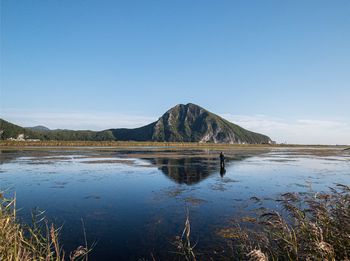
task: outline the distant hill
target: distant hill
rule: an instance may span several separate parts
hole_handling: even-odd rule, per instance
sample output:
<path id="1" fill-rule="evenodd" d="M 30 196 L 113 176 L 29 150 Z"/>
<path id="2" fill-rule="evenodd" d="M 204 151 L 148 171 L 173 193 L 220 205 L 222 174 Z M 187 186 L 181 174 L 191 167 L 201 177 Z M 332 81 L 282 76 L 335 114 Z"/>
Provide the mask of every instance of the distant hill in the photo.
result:
<path id="1" fill-rule="evenodd" d="M 36 134 L 30 130 L 24 128 L 17 125 L 11 123 L 2 119 L 0 119 L 0 138 L 4 140 L 10 138 L 18 138 L 16 137 L 20 134 L 25 134 L 25 136 L 31 136 Z"/>
<path id="2" fill-rule="evenodd" d="M 50 129 L 44 126 L 40 125 L 32 127 L 24 127 L 27 129 L 35 131 L 42 131 L 40 132 L 50 131 Z"/>
<path id="3" fill-rule="evenodd" d="M 17 125 L 11 123 L 0 118 L 0 130 L 1 136 L 0 134 L 1 139 L 5 140 L 9 138 L 17 138 L 19 134 L 24 134 L 26 139 L 54 140 L 71 141 L 110 141 L 115 139 L 111 131 L 100 131 L 80 130 L 76 131 L 72 130 L 48 130 L 44 131 L 31 128 L 24 128 Z"/>
<path id="4" fill-rule="evenodd" d="M 0 119 L 0 132 L 2 131 L 1 139 L 6 139 L 11 137 L 15 138 L 20 134 L 25 134 L 26 138 L 46 140 L 51 140 L 104 141 L 118 140 L 119 141 L 149 141 L 172 142 L 195 142 L 226 143 L 231 144 L 238 143 L 261 144 L 268 144 L 272 142 L 268 136 L 250 131 L 243 128 L 224 119 L 217 115 L 212 113 L 197 105 L 191 103 L 187 104 L 179 104 L 169 110 L 165 113 L 156 121 L 140 128 L 129 129 L 123 128 L 100 131 L 78 130 L 80 131 L 66 130 L 50 130 L 43 126 L 38 126 L 30 128 L 24 128 Z"/>

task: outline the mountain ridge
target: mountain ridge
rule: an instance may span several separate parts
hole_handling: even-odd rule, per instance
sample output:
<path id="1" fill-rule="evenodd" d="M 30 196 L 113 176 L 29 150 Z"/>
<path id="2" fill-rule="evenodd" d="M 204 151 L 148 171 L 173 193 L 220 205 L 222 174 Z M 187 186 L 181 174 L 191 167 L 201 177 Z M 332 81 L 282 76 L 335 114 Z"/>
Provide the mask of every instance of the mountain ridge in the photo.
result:
<path id="1" fill-rule="evenodd" d="M 186 104 L 178 104 L 168 110 L 156 121 L 141 127 L 132 129 L 124 128 L 107 129 L 100 131 L 78 130 L 79 131 L 67 130 L 51 130 L 43 126 L 28 128 L 24 128 L 0 119 L 0 131 L 2 130 L 1 139 L 14 138 L 13 135 L 24 134 L 27 138 L 46 140 L 77 140 L 81 141 L 85 140 L 90 141 L 92 140 L 101 141 L 115 140 L 120 141 L 146 141 L 169 142 L 188 142 L 213 143 L 242 144 L 246 143 L 253 144 L 269 144 L 273 142 L 268 136 L 247 130 L 193 103 Z"/>
<path id="2" fill-rule="evenodd" d="M 27 129 L 35 131 L 50 131 L 50 129 L 45 126 L 41 125 L 36 125 L 38 126 L 29 127 L 25 127 L 25 129 Z"/>

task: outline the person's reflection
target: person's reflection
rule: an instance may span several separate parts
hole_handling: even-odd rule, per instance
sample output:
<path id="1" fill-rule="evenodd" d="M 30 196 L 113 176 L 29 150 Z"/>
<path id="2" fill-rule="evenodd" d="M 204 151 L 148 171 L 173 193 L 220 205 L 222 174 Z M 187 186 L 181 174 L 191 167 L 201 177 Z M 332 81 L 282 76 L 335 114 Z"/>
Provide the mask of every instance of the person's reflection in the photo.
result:
<path id="1" fill-rule="evenodd" d="M 225 167 L 223 166 L 221 166 L 220 169 L 220 176 L 223 177 L 225 175 L 226 171 Z"/>
<path id="2" fill-rule="evenodd" d="M 222 177 L 224 176 L 226 172 L 225 165 L 225 157 L 222 151 L 219 156 L 220 160 L 220 176 Z"/>

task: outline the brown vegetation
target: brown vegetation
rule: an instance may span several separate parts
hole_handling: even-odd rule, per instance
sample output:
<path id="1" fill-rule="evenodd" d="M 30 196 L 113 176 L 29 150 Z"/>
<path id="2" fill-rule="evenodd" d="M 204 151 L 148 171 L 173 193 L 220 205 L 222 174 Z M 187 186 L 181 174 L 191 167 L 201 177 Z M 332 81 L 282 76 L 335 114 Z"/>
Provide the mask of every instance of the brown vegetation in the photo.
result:
<path id="1" fill-rule="evenodd" d="M 28 141 L 0 140 L 0 148 L 4 148 L 23 147 L 171 147 L 188 148 L 221 149 L 240 148 L 244 149 L 245 148 L 249 149 L 258 148 L 336 148 L 334 147 L 346 149 L 346 146 L 317 145 L 308 145 L 276 144 L 245 144 L 209 143 L 187 142 L 151 142 L 143 141 L 145 142 L 137 141 L 59 141 L 55 140 L 43 141 Z"/>
<path id="2" fill-rule="evenodd" d="M 237 224 L 219 230 L 218 235 L 225 239 L 227 243 L 226 253 L 231 253 L 230 256 L 223 256 L 218 258 L 221 260 L 243 260 L 256 261 L 279 260 L 350 260 L 350 187 L 345 185 L 338 184 L 336 189 L 332 188 L 330 193 L 317 193 L 312 196 L 301 196 L 295 193 L 286 193 L 281 196 L 280 203 L 283 208 L 282 212 L 271 211 L 265 212 L 257 218 L 245 218 L 244 222 L 249 222 L 253 223 L 253 228 L 244 228 Z M 190 237 L 188 226 L 189 222 L 187 217 L 184 233 L 187 232 L 186 237 L 177 237 L 178 242 L 177 246 L 181 250 L 179 254 L 186 260 L 197 260 L 192 248 L 188 242 Z M 209 256 L 207 260 L 214 260 L 218 257 L 214 258 Z"/>
<path id="3" fill-rule="evenodd" d="M 0 142 L 0 146 L 3 147 L 40 147 L 61 147 L 59 146 L 68 147 L 74 146 L 77 147 L 85 147 L 87 146 L 96 147 L 145 147 L 149 146 L 156 147 L 166 147 L 170 146 L 181 147 L 202 147 L 206 148 L 217 147 L 265 147 L 271 145 L 260 145 L 238 144 L 222 144 L 208 143 L 186 142 L 155 142 L 121 141 L 53 141 L 17 141 L 5 140 Z"/>
<path id="4" fill-rule="evenodd" d="M 31 261 L 38 260 L 49 261 L 80 260 L 88 260 L 88 253 L 92 250 L 87 247 L 87 243 L 85 240 L 85 246 L 80 246 L 68 255 L 67 257 L 59 242 L 59 236 L 61 228 L 55 228 L 53 224 L 49 225 L 46 220 L 42 217 L 42 213 L 33 214 L 33 222 L 31 226 L 19 223 L 16 214 L 16 199 L 8 200 L 3 198 L 2 194 L 0 194 L 0 260 L 5 261 Z"/>

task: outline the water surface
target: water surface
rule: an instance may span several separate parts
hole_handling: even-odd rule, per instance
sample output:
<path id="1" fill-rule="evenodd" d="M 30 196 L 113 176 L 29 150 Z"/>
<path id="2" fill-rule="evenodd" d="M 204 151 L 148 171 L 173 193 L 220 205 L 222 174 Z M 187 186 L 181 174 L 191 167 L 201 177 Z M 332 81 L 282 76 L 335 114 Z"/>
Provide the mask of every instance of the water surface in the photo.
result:
<path id="1" fill-rule="evenodd" d="M 175 249 L 171 243 L 176 235 L 181 234 L 187 210 L 192 222 L 192 234 L 194 241 L 198 241 L 198 251 L 208 251 L 206 247 L 222 243 L 215 232 L 235 219 L 242 217 L 261 207 L 270 208 L 279 208 L 276 200 L 281 193 L 290 192 L 315 193 L 315 191 L 325 191 L 336 183 L 350 184 L 350 154 L 340 149 L 328 150 L 287 149 L 271 150 L 241 150 L 225 151 L 227 161 L 225 171 L 219 168 L 218 151 L 204 150 L 185 150 L 157 148 L 151 148 L 113 149 L 28 150 L 2 150 L 0 156 L 0 190 L 6 190 L 7 196 L 16 192 L 17 204 L 20 209 L 19 216 L 26 221 L 30 221 L 30 211 L 37 207 L 45 212 L 46 217 L 56 224 L 63 225 L 62 242 L 68 251 L 83 242 L 82 223 L 83 218 L 89 243 L 98 242 L 89 260 L 137 260 L 143 257 L 149 259 L 151 254 L 164 260 L 174 257 L 171 251 Z"/>

